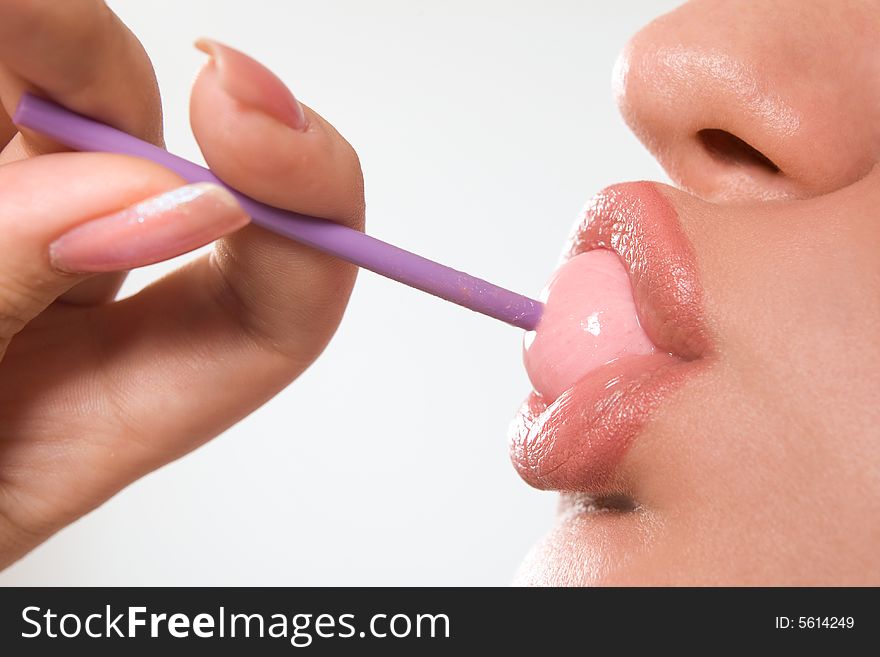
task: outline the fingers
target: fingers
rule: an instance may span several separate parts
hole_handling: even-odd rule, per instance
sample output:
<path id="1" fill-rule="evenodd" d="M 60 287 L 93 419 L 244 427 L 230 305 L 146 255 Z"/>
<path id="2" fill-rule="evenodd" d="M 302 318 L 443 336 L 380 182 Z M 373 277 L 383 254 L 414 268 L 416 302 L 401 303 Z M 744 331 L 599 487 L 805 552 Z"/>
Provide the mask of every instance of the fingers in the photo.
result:
<path id="1" fill-rule="evenodd" d="M 61 149 L 51 140 L 27 130 L 17 134 L 8 119 L 25 89 L 43 93 L 73 109 L 113 125 L 155 144 L 162 145 L 162 119 L 160 98 L 152 65 L 138 40 L 101 0 L 0 0 L 0 99 L 5 110 L 0 109 L 0 164 L 6 163 Z M 72 289 L 63 297 L 66 302 L 86 305 L 112 300 L 125 277 L 122 272 L 93 278 L 83 286 Z"/>
<path id="2" fill-rule="evenodd" d="M 7 408 L 25 408 L 34 401 L 27 389 L 39 390 L 39 401 L 47 410 L 31 421 L 17 420 L 19 427 L 33 438 L 17 459 L 29 463 L 13 483 L 32 512 L 18 522 L 42 536 L 81 515 L 141 475 L 189 451 L 247 415 L 302 372 L 321 351 L 339 323 L 356 275 L 354 267 L 249 225 L 219 242 L 213 255 L 193 262 L 124 301 L 82 309 L 55 307 L 14 341 L 3 367 L 26 370 L 14 387 L 0 382 L 0 397 Z M 211 168 L 229 184 L 262 201 L 303 212 L 320 214 L 358 228 L 363 222 L 362 180 L 358 160 L 350 146 L 317 114 L 297 104 L 275 77 L 242 55 L 210 46 L 215 58 L 200 75 L 192 96 L 193 129 Z M 75 269 L 101 267 L 92 254 L 72 247 L 55 254 L 57 264 Z M 46 367 L 30 373 L 24 367 L 38 352 Z M 113 252 L 108 267 L 129 264 L 127 253 Z M 51 486 L 32 484 L 45 473 L 53 473 Z M 38 157 L 34 162 L 83 154 Z M 143 177 L 129 174 L 123 177 L 131 184 Z M 119 240 L 106 239 L 107 251 Z"/>
<path id="3" fill-rule="evenodd" d="M 172 257 L 204 244 L 246 223 L 248 218 L 224 187 L 204 184 L 180 186 L 182 181 L 168 170 L 147 161 L 119 155 L 58 152 L 0 167 L 0 326 L 0 562 L 19 555 L 114 492 L 119 481 L 130 480 L 133 460 L 102 461 L 98 472 L 91 469 L 101 461 L 91 456 L 109 433 L 118 440 L 120 416 L 116 412 L 112 374 L 101 367 L 114 340 L 103 341 L 104 324 L 89 313 L 111 307 L 76 308 L 64 303 L 48 307 L 57 296 L 92 273 L 130 268 Z M 155 310 L 159 315 L 174 311 L 168 306 Z"/>
<path id="4" fill-rule="evenodd" d="M 259 200 L 278 206 L 339 221 L 357 229 L 363 226 L 363 182 L 358 158 L 349 144 L 320 116 L 298 102 L 278 78 L 262 65 L 236 50 L 205 40 L 199 45 L 213 56 L 195 82 L 191 104 L 191 116 L 194 133 L 211 168 L 224 181 Z M 235 302 L 239 322 L 280 352 L 300 363 L 310 363 L 324 347 L 342 315 L 357 270 L 353 266 L 254 227 L 218 243 L 209 273 L 214 285 Z"/>
<path id="5" fill-rule="evenodd" d="M 123 156 L 105 154 L 63 153 L 15 163 L 0 168 L 0 251 L 4 256 L 0 261 L 0 354 L 16 333 L 59 296 L 91 274 L 132 268 L 178 255 L 206 243 L 247 223 L 247 217 L 226 191 L 215 185 L 182 186 L 179 177 L 152 163 Z"/>
<path id="6" fill-rule="evenodd" d="M 191 450 L 251 412 L 299 375 L 321 352 L 338 325 L 354 282 L 356 268 L 250 225 L 217 243 L 215 252 L 166 277 L 129 299 L 89 310 L 92 324 L 106 327 L 102 332 L 102 380 L 114 382 L 100 394 L 112 397 L 120 425 L 115 434 L 90 452 L 90 469 L 103 473 L 102 490 L 122 488 L 132 479 Z M 302 107 L 305 124 L 300 123 L 291 96 L 274 77 L 254 62 L 212 46 L 215 58 L 200 75 L 192 96 L 193 129 L 212 169 L 234 187 L 257 199 L 290 209 L 328 216 L 358 228 L 363 222 L 362 181 L 358 161 L 350 146 L 318 114 Z M 104 468 L 112 454 L 114 468 Z"/>
<path id="7" fill-rule="evenodd" d="M 157 85 L 150 61 L 137 39 L 101 1 L 97 0 L 0 0 L 0 58 L 5 74 L 0 76 L 0 97 L 7 114 L 11 116 L 22 92 L 35 88 L 74 110 L 96 118 L 153 143 L 161 144 L 161 107 Z M 57 149 L 52 143 L 32 133 L 27 133 L 25 144 L 16 144 L 4 154 L 5 161 L 16 159 L 30 148 L 43 152 Z"/>
<path id="8" fill-rule="evenodd" d="M 191 106 L 192 127 L 209 165 L 222 179 L 243 192 L 272 205 L 334 219 L 358 229 L 363 226 L 363 185 L 359 162 L 351 146 L 320 116 L 301 104 L 270 71 L 242 53 L 213 42 L 202 42 L 200 46 L 213 56 L 194 84 Z M 204 275 L 234 306 L 238 331 L 244 327 L 279 353 L 300 364 L 311 362 L 323 348 L 339 322 L 357 271 L 353 266 L 252 226 L 247 230 L 218 243 L 207 273 L 191 272 L 195 281 Z"/>
<path id="9" fill-rule="evenodd" d="M 224 181 L 269 204 L 340 221 L 359 229 L 363 216 L 363 187 L 359 161 L 353 149 L 334 128 L 316 113 L 301 104 L 275 75 L 253 59 L 227 46 L 203 38 L 196 45 L 211 57 L 195 82 L 191 102 L 192 127 L 201 149 L 212 170 Z"/>

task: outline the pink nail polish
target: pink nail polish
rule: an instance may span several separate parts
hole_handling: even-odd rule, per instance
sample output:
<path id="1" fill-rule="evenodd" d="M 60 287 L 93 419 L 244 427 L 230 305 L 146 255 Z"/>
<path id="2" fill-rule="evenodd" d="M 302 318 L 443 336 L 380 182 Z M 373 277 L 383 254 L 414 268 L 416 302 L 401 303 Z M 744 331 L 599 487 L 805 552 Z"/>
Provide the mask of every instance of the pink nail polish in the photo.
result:
<path id="1" fill-rule="evenodd" d="M 49 252 L 52 265 L 60 270 L 75 273 L 88 273 L 126 270 L 151 264 L 177 256 L 204 245 L 247 224 L 250 218 L 226 189 L 212 183 L 199 183 L 181 187 L 146 200 L 116 213 L 92 220 L 75 228 L 63 235 L 50 245 Z"/>
<path id="2" fill-rule="evenodd" d="M 212 57 L 216 65 L 222 87 L 231 96 L 242 103 L 269 115 L 295 130 L 304 131 L 307 126 L 307 119 L 303 109 L 292 93 L 276 75 L 263 65 L 245 54 L 230 47 L 209 39 L 200 39 L 195 44 L 197 48 Z"/>

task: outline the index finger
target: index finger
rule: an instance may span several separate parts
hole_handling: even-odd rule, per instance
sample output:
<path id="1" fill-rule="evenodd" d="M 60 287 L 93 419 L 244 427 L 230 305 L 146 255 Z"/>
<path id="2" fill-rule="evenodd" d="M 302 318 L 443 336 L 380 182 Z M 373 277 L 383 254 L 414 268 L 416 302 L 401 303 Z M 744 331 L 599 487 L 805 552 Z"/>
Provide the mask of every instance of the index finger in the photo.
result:
<path id="1" fill-rule="evenodd" d="M 157 84 L 150 60 L 139 41 L 101 0 L 0 0 L 0 63 L 7 74 L 0 76 L 0 99 L 9 119 L 23 91 L 36 90 L 77 111 L 91 116 L 158 145 L 162 145 L 160 97 Z M 40 151 L 55 150 L 48 141 L 27 132 L 28 145 Z"/>

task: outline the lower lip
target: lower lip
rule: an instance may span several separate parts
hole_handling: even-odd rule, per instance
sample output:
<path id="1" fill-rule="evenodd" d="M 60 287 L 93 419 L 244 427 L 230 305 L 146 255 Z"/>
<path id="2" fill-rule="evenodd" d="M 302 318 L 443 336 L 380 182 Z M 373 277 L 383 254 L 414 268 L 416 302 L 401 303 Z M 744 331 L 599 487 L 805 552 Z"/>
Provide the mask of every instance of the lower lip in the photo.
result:
<path id="1" fill-rule="evenodd" d="M 610 363 L 592 372 L 549 404 L 534 392 L 526 400 L 511 428 L 511 458 L 521 477 L 532 486 L 541 489 L 592 492 L 617 492 L 614 487 L 614 473 L 634 437 L 640 432 L 650 415 L 679 385 L 698 364 L 661 353 L 628 357 Z"/>

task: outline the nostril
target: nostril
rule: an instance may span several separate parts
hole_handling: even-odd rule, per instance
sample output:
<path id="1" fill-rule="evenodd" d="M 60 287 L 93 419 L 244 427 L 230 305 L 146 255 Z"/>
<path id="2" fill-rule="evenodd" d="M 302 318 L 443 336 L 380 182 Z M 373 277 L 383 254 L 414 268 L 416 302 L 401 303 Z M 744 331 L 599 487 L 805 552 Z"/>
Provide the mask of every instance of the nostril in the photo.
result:
<path id="1" fill-rule="evenodd" d="M 780 173 L 780 168 L 766 156 L 746 142 L 734 135 L 726 131 L 718 129 L 704 129 L 697 132 L 697 137 L 703 146 L 710 155 L 729 164 L 741 166 L 757 167 L 774 174 Z"/>

